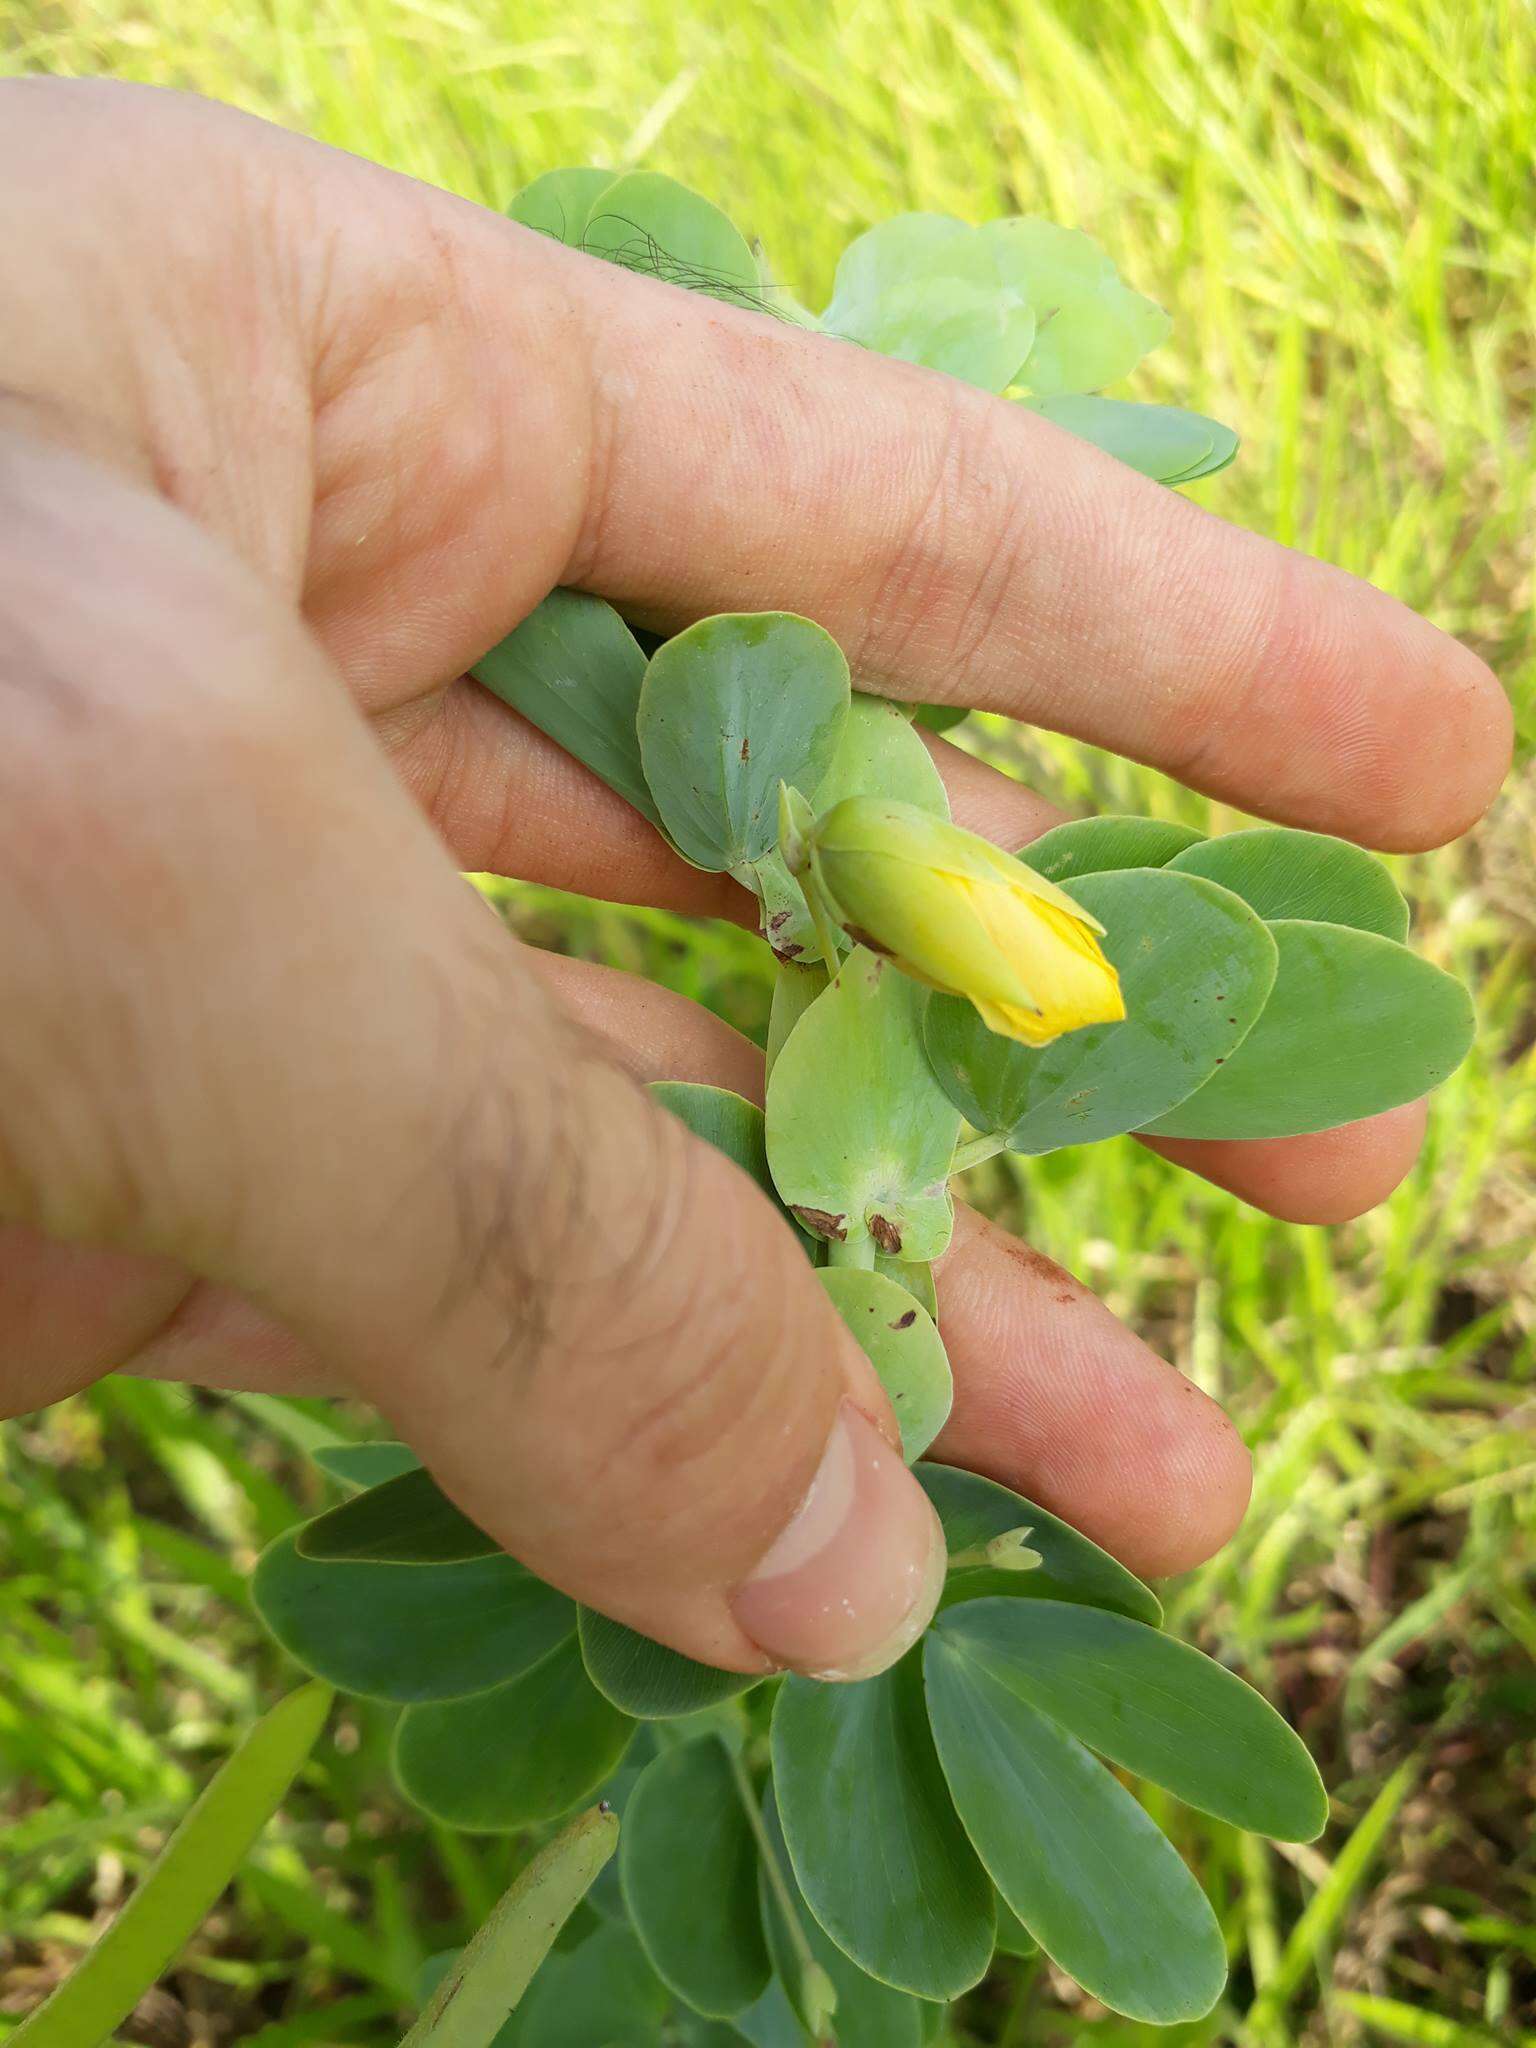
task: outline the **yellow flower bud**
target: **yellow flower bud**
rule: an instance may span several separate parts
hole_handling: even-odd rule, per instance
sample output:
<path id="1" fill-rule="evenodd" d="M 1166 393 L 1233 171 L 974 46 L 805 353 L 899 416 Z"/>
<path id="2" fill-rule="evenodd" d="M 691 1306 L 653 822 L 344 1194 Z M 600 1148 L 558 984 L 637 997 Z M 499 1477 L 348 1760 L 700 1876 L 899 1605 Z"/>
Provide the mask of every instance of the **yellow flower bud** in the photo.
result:
<path id="1" fill-rule="evenodd" d="M 937 989 L 969 998 L 991 1030 L 1033 1046 L 1042 1046 L 1067 1031 L 1125 1016 L 1119 980 L 1094 936 L 1104 929 L 1061 889 L 988 842 L 908 803 L 856 796 L 838 803 L 816 823 L 810 842 L 812 874 L 851 937 L 892 958 L 902 970 Z"/>

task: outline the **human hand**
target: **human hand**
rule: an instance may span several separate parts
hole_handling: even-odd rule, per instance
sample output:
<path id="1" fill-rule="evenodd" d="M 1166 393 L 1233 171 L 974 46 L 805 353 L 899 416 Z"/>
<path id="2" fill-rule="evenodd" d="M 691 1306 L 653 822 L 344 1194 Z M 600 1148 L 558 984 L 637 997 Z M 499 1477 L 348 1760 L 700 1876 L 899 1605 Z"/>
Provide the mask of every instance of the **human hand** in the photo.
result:
<path id="1" fill-rule="evenodd" d="M 580 584 L 661 627 L 716 610 L 788 605 L 822 621 L 848 649 L 861 686 L 1003 710 L 1118 749 L 1264 814 L 1396 847 L 1436 844 L 1476 818 L 1507 761 L 1508 710 L 1481 664 L 1378 592 L 1218 523 L 1033 417 L 961 386 L 588 261 L 464 203 L 214 107 L 152 92 L 29 81 L 0 86 L 0 195 L 13 288 L 0 315 L 0 672 L 8 697 L 0 862 L 8 902 L 0 1168 L 0 1385 L 25 1409 L 113 1368 L 349 1386 L 379 1404 L 469 1513 L 546 1578 L 711 1663 L 845 1670 L 890 1657 L 922 1622 L 935 1532 L 876 1383 L 755 1190 L 644 1100 L 635 1071 L 757 1087 L 749 1049 L 660 993 L 518 950 L 453 870 L 490 868 L 622 899 L 732 915 L 729 885 L 684 868 L 636 815 L 461 673 L 556 583 Z M 940 1450 L 1039 1497 L 1148 1573 L 1191 1565 L 1228 1535 L 1247 1497 L 1246 1457 L 1220 1412 L 1064 1276 L 980 1222 L 963 1224 L 939 1286 L 959 1399 Z M 1316 1139 L 1162 1148 L 1279 1214 L 1331 1220 L 1370 1205 L 1407 1169 L 1423 1118 L 1412 1109 Z M 950 746 L 935 745 L 960 821 L 1016 847 L 1054 820 L 1034 798 Z M 837 1441 L 788 1551 L 775 1545 Z"/>

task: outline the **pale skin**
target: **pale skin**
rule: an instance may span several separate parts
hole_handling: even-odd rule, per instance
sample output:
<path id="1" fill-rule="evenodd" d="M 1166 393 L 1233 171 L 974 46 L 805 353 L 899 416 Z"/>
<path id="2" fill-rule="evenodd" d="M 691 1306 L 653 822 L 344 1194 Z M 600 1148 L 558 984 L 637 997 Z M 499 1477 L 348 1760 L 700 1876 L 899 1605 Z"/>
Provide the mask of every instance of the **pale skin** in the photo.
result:
<path id="1" fill-rule="evenodd" d="M 534 955 L 512 942 L 455 871 L 488 869 L 630 902 L 741 916 L 731 885 L 683 868 L 642 821 L 463 672 L 556 584 L 581 586 L 664 628 L 719 610 L 789 607 L 819 619 L 846 645 L 862 687 L 992 708 L 1114 748 L 1254 812 L 1396 849 L 1437 846 L 1476 822 L 1507 767 L 1511 722 L 1499 687 L 1478 659 L 1368 585 L 1231 528 L 1001 400 L 572 254 L 461 201 L 211 105 L 129 87 L 0 83 L 0 651 L 0 917 L 0 1408 L 28 1412 L 115 1369 L 232 1385 L 350 1389 L 376 1404 L 471 1514 L 554 1583 L 691 1654 L 742 1669 L 871 1670 L 922 1625 L 935 1590 L 933 1518 L 895 1455 L 890 1410 L 780 1222 L 748 1181 L 650 1104 L 635 1080 L 672 1075 L 761 1092 L 756 1051 L 691 1005 L 610 971 Z M 939 1285 L 959 1394 L 938 1454 L 1016 1485 L 1152 1575 L 1189 1568 L 1227 1539 L 1247 1503 L 1248 1459 L 1227 1418 L 1067 1275 L 965 1211 Z M 1424 1123 L 1420 1105 L 1312 1139 L 1160 1149 L 1277 1216 L 1333 1223 L 1379 1202 L 1411 1166 Z M 1033 794 L 937 741 L 957 819 L 1015 849 L 1055 820 Z"/>

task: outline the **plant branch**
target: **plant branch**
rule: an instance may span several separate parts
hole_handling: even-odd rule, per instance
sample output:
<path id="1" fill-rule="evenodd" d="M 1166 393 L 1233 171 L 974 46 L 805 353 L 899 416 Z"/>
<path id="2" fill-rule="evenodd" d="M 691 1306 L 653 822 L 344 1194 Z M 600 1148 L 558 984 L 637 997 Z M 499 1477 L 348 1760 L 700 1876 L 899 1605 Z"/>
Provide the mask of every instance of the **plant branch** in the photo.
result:
<path id="1" fill-rule="evenodd" d="M 765 1874 L 784 1923 L 787 1937 L 807 1984 L 819 1982 L 830 1992 L 830 1983 L 811 1950 L 794 1898 L 739 1751 L 727 1744 L 733 1779 L 761 1858 Z M 835 2032 L 827 2031 L 817 2048 L 837 2048 Z"/>
<path id="2" fill-rule="evenodd" d="M 952 1159 L 950 1171 L 952 1175 L 962 1172 L 995 1156 L 1007 1149 L 1006 1134 L 993 1133 L 980 1136 L 958 1146 Z"/>

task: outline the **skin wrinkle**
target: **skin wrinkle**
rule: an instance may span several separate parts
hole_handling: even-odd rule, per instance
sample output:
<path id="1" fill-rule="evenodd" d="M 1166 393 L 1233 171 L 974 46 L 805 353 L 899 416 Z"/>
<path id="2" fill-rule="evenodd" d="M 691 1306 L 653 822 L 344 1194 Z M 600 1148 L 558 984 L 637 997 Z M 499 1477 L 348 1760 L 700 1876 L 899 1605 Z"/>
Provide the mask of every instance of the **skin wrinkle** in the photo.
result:
<path id="1" fill-rule="evenodd" d="M 630 377 L 619 378 L 605 364 L 602 333 L 590 319 L 583 323 L 578 303 L 569 305 L 569 320 L 578 330 L 592 366 L 586 382 L 585 430 L 577 453 L 583 473 L 580 506 L 563 567 L 557 582 L 586 590 L 595 565 L 604 559 L 604 526 L 614 490 L 614 478 L 619 446 L 618 429 L 626 403 L 638 396 Z"/>
<path id="2" fill-rule="evenodd" d="M 461 980 L 442 977 L 436 990 L 441 1017 L 442 1071 L 462 1086 L 461 1108 L 444 1119 L 441 1142 L 424 1166 L 419 1183 L 402 1192 L 402 1215 L 431 1200 L 433 1184 L 445 1181 L 457 1220 L 457 1253 L 423 1334 L 429 1341 L 434 1329 L 451 1329 L 460 1321 L 467 1301 L 488 1297 L 494 1309 L 495 1349 L 477 1370 L 493 1377 L 511 1368 L 530 1378 L 551 1341 L 551 1305 L 543 1274 L 552 1269 L 532 1249 L 541 1239 L 530 1223 L 546 1175 L 529 1165 L 526 1133 L 511 1101 L 504 1064 L 492 1053 L 490 1033 L 474 1034 L 482 1052 L 478 1066 L 460 1067 L 465 992 Z M 495 993 L 502 993 L 503 976 L 493 966 L 488 978 Z"/>
<path id="3" fill-rule="evenodd" d="M 802 1373 L 808 1336 L 803 1314 L 790 1314 L 756 1325 L 754 1371 L 745 1387 L 739 1370 L 742 1304 L 754 1297 L 743 1261 L 730 1260 L 730 1283 L 722 1289 L 716 1272 L 699 1273 L 695 1260 L 662 1282 L 689 1320 L 691 1364 L 682 1378 L 653 1391 L 648 1379 L 620 1378 L 619 1385 L 631 1393 L 621 1429 L 609 1438 L 611 1448 L 595 1470 L 596 1488 L 617 1504 L 633 1499 L 658 1504 L 667 1524 L 666 1542 L 725 1587 L 735 1582 L 770 1543 L 806 1490 L 831 1427 L 835 1405 Z M 803 1463 L 784 1471 L 762 1453 L 781 1441 L 803 1443 Z M 788 1241 L 779 1255 L 787 1269 L 802 1256 Z M 817 1420 L 812 1428 L 797 1424 L 809 1401 Z M 614 1514 L 616 1547 L 625 1541 L 623 1516 Z M 679 1489 L 680 1475 L 694 1474 L 691 1490 Z M 704 1472 L 711 1484 L 700 1491 Z"/>
<path id="4" fill-rule="evenodd" d="M 972 410 L 966 388 L 956 384 L 946 394 L 946 430 L 935 436 L 923 459 L 931 464 L 928 481 L 916 506 L 884 545 L 885 565 L 873 587 L 864 624 L 849 665 L 862 676 L 883 677 L 901 669 L 913 645 L 931 629 L 928 614 L 942 594 L 934 590 L 934 563 L 945 559 L 957 512 L 961 512 L 967 471 Z M 947 690 L 956 686 L 947 673 L 943 685 Z"/>
<path id="5" fill-rule="evenodd" d="M 1028 606 L 1015 600 L 1020 567 L 1028 558 L 1029 516 L 1035 480 L 1023 464 L 1013 468 L 998 496 L 998 505 L 988 518 L 988 528 L 996 533 L 995 547 L 981 556 L 973 588 L 961 595 L 952 628 L 954 653 L 951 673 L 962 681 L 978 668 L 984 650 L 998 646 L 1013 619 L 1028 617 Z M 984 479 L 988 466 L 986 458 L 996 441 L 996 420 L 990 413 L 979 416 L 982 454 L 979 469 Z"/>
<path id="6" fill-rule="evenodd" d="M 582 1127 L 590 1118 L 594 1079 L 621 1090 L 625 1109 L 649 1121 L 651 1106 L 612 1058 L 611 1048 L 573 1018 L 549 1019 L 556 1050 L 540 1070 L 552 1101 L 540 1126 L 547 1139 L 533 1162 L 525 1153 L 528 1123 L 509 1089 L 505 1044 L 527 1043 L 526 1034 L 501 1026 L 486 1035 L 481 1083 L 467 1089 L 463 1114 L 451 1127 L 442 1153 L 458 1212 L 460 1241 L 474 1250 L 454 1291 L 488 1294 L 508 1332 L 485 1369 L 493 1375 L 515 1362 L 530 1382 L 538 1377 L 540 1361 L 586 1343 L 583 1314 L 595 1287 L 602 1297 L 624 1296 L 643 1273 L 650 1233 L 642 1221 L 631 1250 L 618 1252 L 599 1226 L 601 1208 L 592 1179 L 592 1153 Z M 669 1196 L 654 1173 L 640 1175 L 640 1185 L 659 1215 Z M 454 1317 L 451 1298 L 438 1311 L 445 1321 Z M 492 968 L 497 982 L 505 980 L 500 960 Z M 444 1002 L 457 1001 L 445 987 Z"/>

